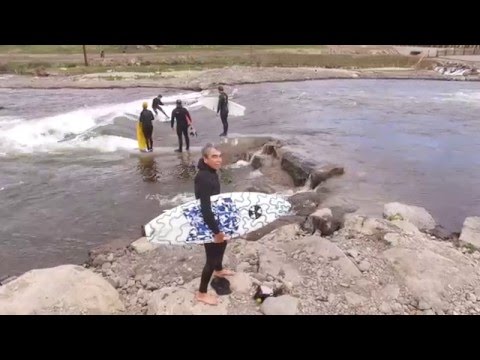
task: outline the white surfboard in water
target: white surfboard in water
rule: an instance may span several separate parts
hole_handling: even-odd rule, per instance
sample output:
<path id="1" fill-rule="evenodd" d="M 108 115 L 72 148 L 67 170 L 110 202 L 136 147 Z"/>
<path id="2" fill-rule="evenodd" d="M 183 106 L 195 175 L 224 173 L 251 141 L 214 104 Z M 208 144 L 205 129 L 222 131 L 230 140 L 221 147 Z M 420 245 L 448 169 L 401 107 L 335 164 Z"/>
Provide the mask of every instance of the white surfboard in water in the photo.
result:
<path id="1" fill-rule="evenodd" d="M 216 195 L 211 197 L 212 210 L 219 225 L 219 230 L 233 239 L 240 237 L 252 231 L 258 230 L 282 216 L 289 215 L 292 205 L 282 197 L 277 195 L 251 192 L 234 192 Z M 158 244 L 180 245 L 193 244 L 201 244 L 213 242 L 213 233 L 205 223 L 201 213 L 199 200 L 193 200 L 164 212 L 145 225 L 145 233 L 148 241 Z"/>

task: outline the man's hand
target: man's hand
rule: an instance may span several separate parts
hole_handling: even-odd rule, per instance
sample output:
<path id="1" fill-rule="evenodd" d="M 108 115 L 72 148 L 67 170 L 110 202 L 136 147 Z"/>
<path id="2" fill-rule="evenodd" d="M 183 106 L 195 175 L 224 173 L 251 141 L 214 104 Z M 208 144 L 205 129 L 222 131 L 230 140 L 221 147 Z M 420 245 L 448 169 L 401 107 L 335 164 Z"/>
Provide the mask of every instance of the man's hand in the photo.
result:
<path id="1" fill-rule="evenodd" d="M 221 243 L 225 241 L 226 240 L 228 240 L 228 237 L 222 232 L 219 233 L 214 235 L 214 242 L 217 243 Z"/>

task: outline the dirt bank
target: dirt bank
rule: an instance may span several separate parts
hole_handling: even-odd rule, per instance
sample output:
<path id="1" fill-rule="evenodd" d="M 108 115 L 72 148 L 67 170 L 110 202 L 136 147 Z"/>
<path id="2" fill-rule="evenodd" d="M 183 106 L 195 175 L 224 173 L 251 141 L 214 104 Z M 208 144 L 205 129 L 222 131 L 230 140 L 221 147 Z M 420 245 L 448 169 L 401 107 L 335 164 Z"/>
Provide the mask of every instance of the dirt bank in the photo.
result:
<path id="1" fill-rule="evenodd" d="M 134 73 L 112 72 L 71 76 L 52 75 L 45 77 L 21 75 L 0 75 L 0 88 L 34 88 L 43 89 L 66 88 L 81 88 L 85 89 L 92 88 L 129 88 L 133 87 L 172 88 L 195 90 L 209 89 L 219 84 L 233 85 L 270 82 L 296 81 L 322 79 L 410 79 L 479 81 L 480 75 L 465 77 L 448 77 L 431 70 L 419 70 L 404 68 L 382 68 L 353 70 L 297 67 L 293 68 L 281 67 L 255 67 L 233 66 L 218 69 L 173 71 L 160 73 Z"/>

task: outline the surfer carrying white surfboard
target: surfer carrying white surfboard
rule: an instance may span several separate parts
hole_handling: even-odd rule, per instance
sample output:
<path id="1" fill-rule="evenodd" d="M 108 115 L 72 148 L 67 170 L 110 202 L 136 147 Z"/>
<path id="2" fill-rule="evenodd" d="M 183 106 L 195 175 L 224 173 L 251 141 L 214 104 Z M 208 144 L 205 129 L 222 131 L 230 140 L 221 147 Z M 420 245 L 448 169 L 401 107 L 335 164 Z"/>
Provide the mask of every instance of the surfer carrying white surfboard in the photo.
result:
<path id="1" fill-rule="evenodd" d="M 223 133 L 220 134 L 220 136 L 225 136 L 225 138 L 228 134 L 228 116 L 229 112 L 228 103 L 228 96 L 225 92 L 223 86 L 219 86 L 218 88 L 219 94 L 219 98 L 217 108 L 217 114 L 220 114 L 220 116 L 223 126 Z"/>
<path id="2" fill-rule="evenodd" d="M 223 268 L 222 262 L 227 243 L 226 244 L 227 236 L 219 230 L 219 225 L 212 210 L 210 197 L 220 193 L 220 183 L 217 171 L 221 168 L 222 162 L 222 153 L 211 144 L 207 144 L 202 150 L 202 157 L 198 163 L 198 172 L 195 178 L 195 195 L 196 199 L 200 199 L 200 206 L 202 215 L 205 223 L 214 234 L 214 243 L 204 243 L 206 258 L 206 262 L 202 272 L 199 290 L 196 296 L 197 300 L 210 305 L 216 305 L 218 301 L 217 297 L 207 293 L 208 285 L 212 276 L 223 277 L 233 275 L 232 271 Z"/>

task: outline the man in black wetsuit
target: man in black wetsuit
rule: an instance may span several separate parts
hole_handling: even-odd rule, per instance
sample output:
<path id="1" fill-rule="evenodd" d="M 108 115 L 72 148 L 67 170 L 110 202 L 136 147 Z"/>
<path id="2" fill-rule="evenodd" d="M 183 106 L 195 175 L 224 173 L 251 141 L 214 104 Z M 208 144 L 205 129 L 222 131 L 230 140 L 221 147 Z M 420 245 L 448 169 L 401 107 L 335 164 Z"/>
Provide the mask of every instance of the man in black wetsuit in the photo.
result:
<path id="1" fill-rule="evenodd" d="M 206 256 L 206 262 L 202 272 L 199 291 L 196 295 L 197 300 L 210 305 L 216 305 L 218 301 L 216 296 L 207 293 L 209 283 L 212 276 L 221 277 L 229 276 L 235 274 L 231 271 L 223 268 L 222 263 L 224 254 L 227 244 L 227 236 L 219 230 L 219 225 L 212 210 L 210 197 L 220 193 L 220 182 L 217 172 L 220 168 L 222 164 L 221 152 L 211 144 L 207 144 L 202 150 L 202 157 L 199 161 L 198 166 L 199 170 L 194 180 L 195 186 L 195 195 L 196 199 L 200 199 L 201 212 L 205 223 L 214 234 L 214 242 L 204 244 Z"/>
<path id="2" fill-rule="evenodd" d="M 154 116 L 152 112 L 151 111 L 147 109 L 148 105 L 145 101 L 142 106 L 143 106 L 143 109 L 140 115 L 139 121 L 142 125 L 143 134 L 144 134 L 146 140 L 147 146 L 147 151 L 152 153 L 153 149 L 153 141 L 152 137 L 153 133 L 153 126 L 152 121 L 154 120 Z"/>
<path id="3" fill-rule="evenodd" d="M 228 96 L 224 91 L 223 85 L 218 87 L 219 95 L 219 99 L 217 109 L 217 114 L 220 114 L 221 119 L 223 126 L 223 133 L 220 134 L 220 136 L 227 136 L 228 132 L 228 115 L 229 111 L 228 104 Z"/>
<path id="4" fill-rule="evenodd" d="M 158 95 L 157 97 L 153 99 L 152 104 L 152 108 L 156 115 L 158 114 L 158 110 L 162 112 L 167 118 L 168 119 L 169 117 L 161 107 L 160 105 L 164 105 L 161 100 L 162 96 L 163 95 Z"/>
<path id="5" fill-rule="evenodd" d="M 190 140 L 189 138 L 188 129 L 192 122 L 190 115 L 187 109 L 182 106 L 182 101 L 177 99 L 176 104 L 176 108 L 172 111 L 171 120 L 171 127 L 173 131 L 174 129 L 175 119 L 177 123 L 176 128 L 178 139 L 179 144 L 179 148 L 174 151 L 178 152 L 182 152 L 183 143 L 182 138 L 182 134 L 185 138 L 186 150 L 189 151 Z"/>

